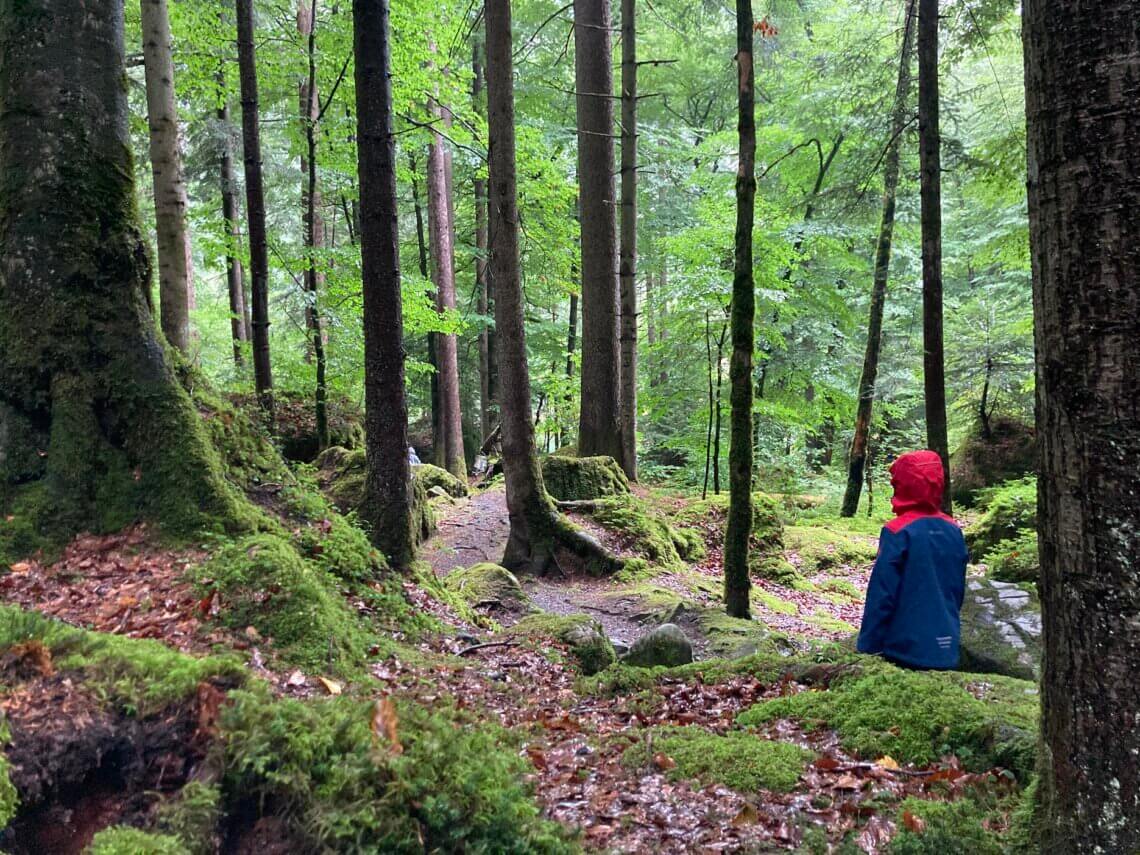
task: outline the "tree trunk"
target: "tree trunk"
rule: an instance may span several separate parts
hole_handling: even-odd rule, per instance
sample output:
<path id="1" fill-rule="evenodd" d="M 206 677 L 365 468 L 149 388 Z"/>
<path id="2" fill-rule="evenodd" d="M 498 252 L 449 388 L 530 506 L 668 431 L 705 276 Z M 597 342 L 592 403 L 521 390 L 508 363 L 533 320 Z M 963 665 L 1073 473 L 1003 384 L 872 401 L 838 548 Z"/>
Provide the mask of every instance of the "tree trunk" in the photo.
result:
<path id="1" fill-rule="evenodd" d="M 707 381 L 707 402 L 708 412 L 706 433 L 704 474 L 701 495 L 702 501 L 706 499 L 711 468 L 712 442 L 715 403 L 713 373 L 714 369 L 713 360 L 710 313 L 706 309 L 705 316 L 705 336 L 707 363 L 706 377 Z"/>
<path id="2" fill-rule="evenodd" d="M 307 4 L 303 0 L 298 5 L 297 17 L 299 33 L 306 39 L 307 75 L 300 87 L 301 116 L 306 146 L 301 166 L 304 174 L 302 198 L 306 251 L 305 287 L 306 295 L 306 326 L 310 337 L 312 354 L 316 364 L 315 405 L 315 424 L 318 449 L 323 450 L 329 446 L 329 429 L 328 425 L 325 338 L 319 300 L 325 277 L 319 269 L 318 254 L 324 245 L 324 225 L 320 213 L 321 198 L 317 170 L 317 124 L 320 112 L 316 75 L 316 0 Z"/>
<path id="3" fill-rule="evenodd" d="M 610 0 L 574 0 L 574 23 L 582 282 L 581 286 L 582 340 L 579 452 L 582 456 L 607 455 L 623 461 L 623 447 L 620 434 L 620 317 L 618 275 L 618 248 L 615 211 L 613 91 Z"/>
<path id="4" fill-rule="evenodd" d="M 23 515 L 41 538 L 64 539 L 81 530 L 108 532 L 145 517 L 172 534 L 191 535 L 206 529 L 240 528 L 242 513 L 238 498 L 226 482 L 196 410 L 166 360 L 148 304 L 150 269 L 136 214 L 125 77 L 123 4 L 117 0 L 33 0 L 0 6 L 0 105 L 0 140 L 4 183 L 0 198 L 0 462 L 0 512 Z M 9 545 L 0 533 L 0 554 Z"/>
<path id="5" fill-rule="evenodd" d="M 847 483 L 841 510 L 841 516 L 852 517 L 856 513 L 863 485 L 882 337 L 882 326 L 892 247 L 897 189 L 899 180 L 901 138 L 909 121 L 908 106 L 911 83 L 911 61 L 916 29 L 916 0 L 909 0 L 907 6 L 890 139 L 885 157 L 883 202 L 880 231 L 877 244 L 866 348 L 858 388 L 858 400 L 854 434 L 849 457 Z"/>
<path id="6" fill-rule="evenodd" d="M 388 0 L 353 0 L 358 168 L 360 183 L 360 228 L 365 356 L 365 417 L 366 451 L 365 502 L 360 515 L 370 524 L 373 541 L 395 567 L 407 568 L 414 558 L 415 534 L 412 523 L 412 485 L 408 455 L 407 410 L 398 227 Z"/>
<path id="7" fill-rule="evenodd" d="M 429 332 L 426 337 L 426 346 L 428 363 L 431 368 L 429 383 L 432 447 L 432 459 L 435 465 L 444 466 L 445 444 L 443 440 L 442 409 L 440 402 L 435 333 Z M 412 194 L 415 217 L 418 257 L 418 268 L 423 281 L 430 281 L 428 244 L 416 170 L 416 160 L 414 154 L 409 153 L 408 159 L 412 178 Z M 436 298 L 433 291 L 431 295 L 434 304 Z"/>
<path id="8" fill-rule="evenodd" d="M 231 120 L 224 68 L 219 68 L 216 79 L 220 106 L 217 111 L 221 137 L 220 182 L 223 220 L 226 243 L 225 261 L 230 312 L 231 332 L 235 364 L 240 373 L 245 367 L 244 347 L 249 338 L 244 282 L 240 250 L 241 240 L 237 186 L 234 168 L 233 145 L 231 133 Z"/>
<path id="9" fill-rule="evenodd" d="M 753 273 L 753 243 L 754 203 L 756 189 L 753 42 L 753 18 L 750 0 L 736 0 L 737 36 L 739 162 L 736 183 L 736 217 L 734 274 L 730 323 L 731 327 L 730 396 L 731 412 L 729 466 L 730 498 L 724 549 L 725 597 L 727 614 L 739 618 L 750 618 L 749 542 L 751 533 L 752 509 L 751 479 L 753 458 L 752 435 L 752 375 L 755 304 Z"/>
<path id="10" fill-rule="evenodd" d="M 166 0 L 141 0 L 141 21 L 149 136 L 155 207 L 161 328 L 169 343 L 183 354 L 188 354 L 190 341 L 189 310 L 193 302 L 190 240 L 186 222 L 188 204 L 181 160 L 174 80 L 172 41 Z"/>
<path id="11" fill-rule="evenodd" d="M 574 377 L 574 357 L 577 341 L 579 299 L 577 293 L 570 293 L 569 302 L 566 359 L 566 376 L 568 381 Z M 565 398 L 566 413 L 572 412 L 573 406 L 573 393 L 569 382 Z M 565 431 L 560 439 L 560 445 L 566 445 L 568 441 Z"/>
<path id="12" fill-rule="evenodd" d="M 478 312 L 482 318 L 487 318 L 491 310 L 487 284 L 487 258 L 488 244 L 487 221 L 487 188 L 485 179 L 478 175 L 474 180 L 475 212 L 475 241 L 476 245 L 475 274 Z M 492 415 L 490 325 L 484 320 L 478 339 L 480 395 L 480 439 L 484 442 L 494 428 Z M 473 49 L 472 101 L 477 114 L 485 118 L 486 112 L 483 94 L 483 74 L 480 44 L 476 43 Z"/>
<path id="13" fill-rule="evenodd" d="M 503 460 L 510 532 L 502 564 L 509 569 L 543 572 L 553 559 L 557 545 L 616 570 L 623 564 L 590 537 L 570 524 L 558 514 L 543 484 L 534 441 L 534 426 L 530 411 L 530 388 L 525 335 L 524 304 L 520 277 L 510 11 L 509 0 L 485 0 L 487 68 L 490 237 L 490 276 L 495 285 L 495 307 L 499 366 L 502 376 L 500 405 L 502 418 Z"/>
<path id="14" fill-rule="evenodd" d="M 919 115 L 923 281 L 924 386 L 928 446 L 942 457 L 945 480 L 942 509 L 949 514 L 951 510 L 951 497 L 944 366 L 942 286 L 941 201 L 938 58 L 938 0 L 919 0 L 918 53 L 919 77 Z"/>
<path id="15" fill-rule="evenodd" d="M 251 284 L 251 331 L 255 387 L 260 404 L 265 411 L 273 411 L 272 395 L 273 385 L 270 359 L 268 297 L 268 259 L 258 109 L 258 89 L 253 35 L 254 29 L 252 0 L 236 0 L 237 38 L 241 96 L 244 158 Z"/>
<path id="16" fill-rule="evenodd" d="M 437 131 L 433 131 L 427 162 L 428 228 L 436 296 L 436 309 L 441 314 L 456 309 L 453 242 L 454 235 L 449 206 L 445 156 L 442 136 Z M 436 439 L 442 441 L 443 449 L 442 466 L 461 480 L 466 478 L 459 390 L 457 338 L 454 333 L 436 333 L 434 337 L 442 435 Z M 437 117 L 442 117 L 442 110 L 436 108 Z"/>
<path id="17" fill-rule="evenodd" d="M 658 324 L 657 332 L 659 344 L 665 342 L 668 337 L 668 331 L 665 325 L 667 314 L 667 305 L 666 300 L 668 280 L 667 275 L 667 262 L 662 260 L 659 279 Z M 663 358 L 659 361 L 660 367 L 657 377 L 657 384 L 662 386 L 667 385 L 668 380 L 667 361 Z"/>
<path id="18" fill-rule="evenodd" d="M 636 277 L 637 263 L 637 66 L 636 56 L 635 0 L 621 0 L 622 57 L 621 62 L 621 203 L 620 230 L 620 367 L 621 384 L 620 397 L 620 426 L 622 446 L 622 467 L 631 480 L 637 481 L 637 424 L 638 298 Z"/>
<path id="19" fill-rule="evenodd" d="M 727 324 L 723 324 L 717 344 L 716 367 L 715 412 L 715 421 L 713 437 L 713 449 L 712 454 L 714 494 L 720 496 L 720 469 L 722 422 L 722 407 L 723 353 L 727 335 Z"/>
<path id="20" fill-rule="evenodd" d="M 1132 0 L 1099 3 L 1094 14 L 1070 0 L 1026 0 L 1023 15 L 1028 142 L 1029 208 L 1034 287 L 1039 484 L 1038 527 L 1045 650 L 1042 689 L 1044 760 L 1041 766 L 1041 795 L 1046 814 L 1040 851 L 1076 854 L 1140 852 L 1140 692 L 1135 666 L 1140 659 L 1140 587 L 1135 566 L 1140 550 L 1140 501 L 1136 465 L 1140 454 L 1140 230 L 1140 178 L 1135 155 L 1140 143 L 1140 10 Z"/>

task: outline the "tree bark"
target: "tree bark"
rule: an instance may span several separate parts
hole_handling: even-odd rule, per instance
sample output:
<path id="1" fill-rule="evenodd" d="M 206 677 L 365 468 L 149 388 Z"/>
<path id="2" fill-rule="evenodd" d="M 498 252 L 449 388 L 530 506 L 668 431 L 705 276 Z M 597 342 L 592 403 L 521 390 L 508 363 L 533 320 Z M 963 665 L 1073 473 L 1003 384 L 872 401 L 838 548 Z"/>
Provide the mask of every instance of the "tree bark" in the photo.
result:
<path id="1" fill-rule="evenodd" d="M 161 328 L 168 342 L 184 355 L 189 352 L 190 340 L 189 310 L 193 303 L 191 250 L 186 221 L 188 204 L 181 159 L 174 79 L 172 41 L 166 0 L 141 0 L 141 21 L 150 152 L 155 206 Z"/>
<path id="2" fill-rule="evenodd" d="M 428 363 L 431 368 L 429 384 L 432 448 L 432 459 L 435 465 L 444 466 L 445 444 L 443 440 L 442 416 L 443 412 L 440 402 L 438 362 L 436 350 L 435 333 L 429 332 L 426 337 L 426 346 Z M 419 273 L 425 282 L 430 281 L 429 252 L 416 166 L 415 154 L 409 153 L 408 157 L 412 180 L 412 194 L 416 228 Z M 434 289 L 430 296 L 434 304 L 436 300 Z"/>
<path id="3" fill-rule="evenodd" d="M 301 117 L 306 147 L 301 162 L 303 174 L 302 200 L 306 251 L 305 287 L 306 295 L 306 325 L 310 338 L 312 355 L 316 364 L 315 403 L 315 426 L 318 449 L 323 450 L 329 446 L 329 428 L 328 424 L 325 337 L 319 301 L 325 275 L 319 269 L 318 255 L 324 245 L 324 224 L 320 212 L 321 197 L 317 169 L 317 124 L 320 112 L 316 75 L 316 0 L 307 3 L 301 0 L 297 12 L 298 31 L 306 41 L 307 75 L 300 87 Z"/>
<path id="4" fill-rule="evenodd" d="M 722 422 L 722 409 L 723 353 L 727 335 L 727 322 L 721 328 L 717 344 L 716 365 L 715 414 L 715 421 L 713 435 L 712 456 L 714 495 L 720 496 L 720 469 Z"/>
<path id="5" fill-rule="evenodd" d="M 261 408 L 272 412 L 273 381 L 270 359 L 268 297 L 268 258 L 258 108 L 258 85 L 257 81 L 252 0 L 236 0 L 237 38 L 242 114 L 243 140 L 251 285 L 251 329 L 255 387 Z"/>
<path id="6" fill-rule="evenodd" d="M 479 174 L 474 180 L 475 212 L 475 241 L 476 245 L 475 272 L 477 299 L 477 309 L 481 317 L 487 318 L 492 309 L 489 299 L 487 276 L 488 235 L 487 230 L 487 181 Z M 480 429 L 481 441 L 486 440 L 494 428 L 492 411 L 490 325 L 484 320 L 478 339 L 480 395 Z M 473 72 L 472 87 L 472 101 L 477 115 L 487 117 L 483 89 L 482 47 L 477 42 L 473 48 L 472 65 Z"/>
<path id="7" fill-rule="evenodd" d="M 907 5 L 890 139 L 884 162 L 884 188 L 880 231 L 877 242 L 866 347 L 858 388 L 858 399 L 853 438 L 849 456 L 847 484 L 841 509 L 841 516 L 852 517 L 857 511 L 864 479 L 882 336 L 882 327 L 892 248 L 896 201 L 900 170 L 901 138 L 908 123 L 908 105 L 912 78 L 911 61 L 917 25 L 916 14 L 917 0 L 909 0 Z"/>
<path id="8" fill-rule="evenodd" d="M 637 263 L 637 73 L 635 19 L 635 0 L 621 0 L 622 21 L 621 92 L 621 199 L 619 268 L 621 356 L 620 424 L 623 468 L 630 480 L 637 481 L 637 375 L 638 353 L 638 297 L 636 277 Z"/>
<path id="9" fill-rule="evenodd" d="M 582 284 L 581 289 L 582 341 L 579 449 L 580 456 L 609 455 L 622 462 L 624 456 L 620 426 L 620 316 L 618 274 L 618 246 L 615 214 L 613 83 L 611 48 L 611 0 L 574 0 L 574 25 Z"/>
<path id="10" fill-rule="evenodd" d="M 750 618 L 749 540 L 751 535 L 752 507 L 751 481 L 753 457 L 752 434 L 752 375 L 755 304 L 753 273 L 753 245 L 754 203 L 756 189 L 753 42 L 753 19 L 751 0 L 736 0 L 737 35 L 739 163 L 736 180 L 736 218 L 734 272 L 730 323 L 731 327 L 730 394 L 729 508 L 724 548 L 725 596 L 727 614 L 740 618 Z"/>
<path id="11" fill-rule="evenodd" d="M 949 514 L 951 510 L 951 494 L 944 366 L 942 285 L 940 129 L 939 123 L 938 38 L 938 0 L 919 0 L 918 53 L 919 77 L 919 115 L 923 281 L 924 386 L 928 446 L 942 457 L 945 481 L 942 509 Z"/>
<path id="12" fill-rule="evenodd" d="M 42 538 L 64 539 L 79 531 L 110 532 L 140 518 L 153 520 L 171 534 L 191 535 L 206 529 L 241 527 L 241 509 L 235 492 L 227 485 L 196 410 L 168 364 L 148 304 L 150 269 L 136 213 L 125 85 L 123 4 L 117 0 L 31 0 L 0 6 L 0 105 L 0 149 L 3 165 L 0 181 L 0 444 L 0 511 L 24 516 Z"/>
<path id="13" fill-rule="evenodd" d="M 1071 0 L 1027 0 L 1023 10 L 1028 147 L 1029 207 L 1034 293 L 1039 481 L 1038 527 L 1045 650 L 1042 689 L 1044 759 L 1041 765 L 1041 794 L 1045 815 L 1041 852 L 1091 853 L 1140 852 L 1140 684 L 1135 677 L 1140 657 L 1140 589 L 1135 565 L 1140 551 L 1140 499 L 1136 468 L 1140 453 L 1140 177 L 1135 156 L 1140 140 L 1140 10 L 1132 0 L 1098 3 L 1094 14 Z"/>
<path id="14" fill-rule="evenodd" d="M 712 442 L 715 403 L 713 374 L 714 373 L 710 311 L 705 310 L 705 336 L 707 363 L 706 377 L 707 381 L 707 404 L 708 410 L 706 434 L 704 472 L 701 497 L 703 501 L 707 498 L 707 494 L 711 468 Z"/>
<path id="15" fill-rule="evenodd" d="M 221 105 L 217 110 L 221 138 L 220 183 L 223 221 L 226 243 L 225 261 L 234 361 L 239 373 L 245 369 L 245 344 L 249 339 L 249 332 L 243 272 L 240 251 L 241 239 L 237 183 L 234 168 L 233 142 L 231 134 L 231 117 L 224 68 L 219 68 L 216 79 L 219 100 Z"/>
<path id="16" fill-rule="evenodd" d="M 360 515 L 370 524 L 373 541 L 395 567 L 407 568 L 414 558 L 415 534 L 412 529 L 412 486 L 408 453 L 407 410 L 399 247 L 388 0 L 353 0 L 358 168 L 360 183 L 360 227 L 365 355 L 365 417 L 366 451 L 365 501 Z"/>
<path id="17" fill-rule="evenodd" d="M 453 243 L 454 231 L 450 214 L 445 152 L 442 135 L 437 131 L 433 131 L 427 160 L 428 228 L 437 313 L 456 310 Z M 435 333 L 434 338 L 440 404 L 443 453 L 442 466 L 461 480 L 466 478 L 459 390 L 457 336 L 453 333 Z M 437 117 L 442 117 L 443 111 L 436 107 Z"/>

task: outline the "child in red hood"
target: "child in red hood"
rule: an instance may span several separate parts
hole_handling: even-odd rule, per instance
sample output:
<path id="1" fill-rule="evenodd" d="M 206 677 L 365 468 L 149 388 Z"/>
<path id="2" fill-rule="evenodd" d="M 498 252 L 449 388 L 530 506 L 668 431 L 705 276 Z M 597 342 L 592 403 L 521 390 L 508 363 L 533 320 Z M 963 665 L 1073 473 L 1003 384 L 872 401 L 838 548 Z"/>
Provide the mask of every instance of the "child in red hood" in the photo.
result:
<path id="1" fill-rule="evenodd" d="M 904 453 L 889 467 L 894 495 L 891 505 L 896 515 L 881 531 L 879 551 L 870 579 L 857 649 L 865 653 L 875 653 L 904 666 L 927 669 L 951 669 L 958 665 L 960 626 L 959 614 L 963 598 L 968 551 L 961 531 L 955 520 L 940 511 L 944 487 L 944 474 L 941 459 L 936 452 L 926 450 Z"/>

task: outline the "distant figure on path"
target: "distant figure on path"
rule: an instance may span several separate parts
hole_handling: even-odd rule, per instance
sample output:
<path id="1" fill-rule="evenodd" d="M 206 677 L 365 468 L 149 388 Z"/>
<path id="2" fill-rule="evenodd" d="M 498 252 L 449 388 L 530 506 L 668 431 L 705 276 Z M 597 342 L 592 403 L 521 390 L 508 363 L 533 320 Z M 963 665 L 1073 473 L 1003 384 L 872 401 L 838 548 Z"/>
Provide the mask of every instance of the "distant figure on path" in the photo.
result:
<path id="1" fill-rule="evenodd" d="M 943 465 L 936 452 L 925 450 L 905 453 L 891 465 L 892 507 L 897 516 L 882 529 L 878 555 L 871 574 L 857 646 L 859 652 L 878 654 L 903 667 L 923 669 L 953 669 L 959 662 L 960 610 L 963 599 L 968 552 L 961 530 L 953 518 L 940 511 L 944 485 Z"/>

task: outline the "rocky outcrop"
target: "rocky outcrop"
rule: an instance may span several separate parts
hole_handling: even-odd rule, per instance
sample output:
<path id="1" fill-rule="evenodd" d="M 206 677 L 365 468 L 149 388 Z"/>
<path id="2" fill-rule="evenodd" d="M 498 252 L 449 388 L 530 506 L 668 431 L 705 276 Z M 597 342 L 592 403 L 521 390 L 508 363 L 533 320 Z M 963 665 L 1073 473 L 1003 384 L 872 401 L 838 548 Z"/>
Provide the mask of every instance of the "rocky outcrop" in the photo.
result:
<path id="1" fill-rule="evenodd" d="M 1040 605 L 1035 594 L 1016 584 L 972 577 L 968 579 L 961 615 L 962 629 L 960 671 L 998 674 L 1036 681 L 1040 674 L 1041 646 L 1041 624 Z"/>
<path id="2" fill-rule="evenodd" d="M 635 642 L 628 653 L 623 658 L 624 664 L 640 667 L 673 667 L 691 663 L 693 659 L 693 650 L 691 642 L 684 632 L 676 624 L 666 623 L 655 628 Z"/>

